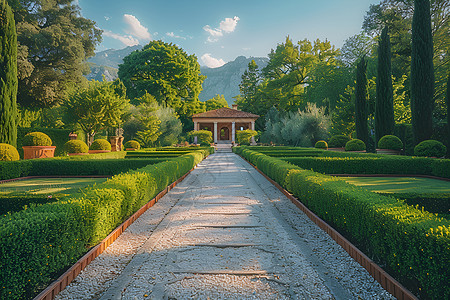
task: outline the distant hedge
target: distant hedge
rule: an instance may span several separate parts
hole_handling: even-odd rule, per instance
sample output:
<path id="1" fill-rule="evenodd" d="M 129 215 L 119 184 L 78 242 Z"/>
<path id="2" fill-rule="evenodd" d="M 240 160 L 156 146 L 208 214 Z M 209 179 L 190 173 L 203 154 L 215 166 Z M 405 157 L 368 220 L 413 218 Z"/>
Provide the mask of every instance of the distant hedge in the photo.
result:
<path id="1" fill-rule="evenodd" d="M 448 267 L 450 260 L 450 220 L 442 219 L 431 213 L 417 209 L 393 198 L 370 192 L 366 189 L 349 184 L 338 178 L 325 175 L 298 167 L 285 161 L 246 149 L 236 148 L 234 150 L 256 166 L 263 172 L 288 190 L 316 214 L 348 237 L 357 245 L 364 248 L 368 255 L 397 273 L 408 281 L 417 282 L 416 286 L 421 288 L 428 296 L 434 299 L 450 299 L 450 287 L 447 282 L 450 277 L 450 271 Z M 448 176 L 449 166 L 443 164 L 440 171 L 446 170 Z M 333 162 L 329 158 L 321 162 Z M 321 158 L 310 158 L 310 159 L 321 160 Z"/>
<path id="2" fill-rule="evenodd" d="M 197 151 L 176 158 L 172 160 L 144 167 L 137 170 L 117 175 L 103 183 L 85 189 L 82 194 L 54 203 L 46 204 L 4 216 L 0 218 L 0 257 L 0 299 L 21 299 L 32 296 L 36 288 L 44 286 L 49 283 L 53 276 L 78 260 L 89 248 L 103 239 L 116 227 L 122 222 L 169 185 L 191 169 L 205 157 L 204 152 Z"/>

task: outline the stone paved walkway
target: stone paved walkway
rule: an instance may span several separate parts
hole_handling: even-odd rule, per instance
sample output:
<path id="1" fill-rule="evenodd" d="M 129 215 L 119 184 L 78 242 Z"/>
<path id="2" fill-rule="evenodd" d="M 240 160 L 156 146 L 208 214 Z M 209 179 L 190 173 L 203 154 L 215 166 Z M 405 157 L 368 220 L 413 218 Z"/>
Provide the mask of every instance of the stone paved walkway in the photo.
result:
<path id="1" fill-rule="evenodd" d="M 301 212 L 280 192 L 246 162 L 233 153 L 216 153 L 205 160 L 181 183 L 171 191 L 137 221 L 112 245 L 84 271 L 59 295 L 58 299 L 388 299 L 392 298 L 373 279 L 336 244 Z"/>

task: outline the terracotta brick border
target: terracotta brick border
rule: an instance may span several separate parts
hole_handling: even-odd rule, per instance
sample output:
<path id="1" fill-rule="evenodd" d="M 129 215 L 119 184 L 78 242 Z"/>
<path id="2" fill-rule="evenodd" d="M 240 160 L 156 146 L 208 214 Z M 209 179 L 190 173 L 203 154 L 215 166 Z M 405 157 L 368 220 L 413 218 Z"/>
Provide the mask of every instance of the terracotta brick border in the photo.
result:
<path id="1" fill-rule="evenodd" d="M 142 207 L 113 231 L 103 240 L 89 251 L 56 280 L 52 283 L 43 291 L 39 295 L 34 298 L 34 300 L 51 300 L 75 279 L 78 274 L 91 262 L 97 257 L 122 234 L 125 230 L 147 210 L 158 202 L 162 197 L 179 183 L 196 168 L 196 166 L 177 180 L 168 186 L 155 197 Z M 42 176 L 22 177 L 21 179 L 41 177 Z M 94 176 L 85 176 L 89 178 Z"/>
<path id="2" fill-rule="evenodd" d="M 338 232 L 315 214 L 296 198 L 276 182 L 270 178 L 254 165 L 246 160 L 251 165 L 262 175 L 275 186 L 301 210 L 317 225 L 329 235 L 334 240 L 357 262 L 368 271 L 371 276 L 387 291 L 399 300 L 418 300 L 418 298 L 409 291 L 368 257 Z"/>

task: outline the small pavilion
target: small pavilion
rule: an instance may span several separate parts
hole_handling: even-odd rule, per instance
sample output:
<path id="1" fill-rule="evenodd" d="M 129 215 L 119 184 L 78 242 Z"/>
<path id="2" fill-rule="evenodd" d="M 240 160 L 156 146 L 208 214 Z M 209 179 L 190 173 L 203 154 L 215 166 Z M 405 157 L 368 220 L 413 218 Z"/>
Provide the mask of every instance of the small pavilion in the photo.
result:
<path id="1" fill-rule="evenodd" d="M 225 107 L 193 115 L 194 131 L 201 130 L 210 130 L 213 134 L 214 143 L 223 142 L 235 142 L 236 131 L 250 129 L 255 131 L 255 121 L 260 117 L 254 114 L 237 110 L 237 106 L 234 104 L 232 109 Z"/>

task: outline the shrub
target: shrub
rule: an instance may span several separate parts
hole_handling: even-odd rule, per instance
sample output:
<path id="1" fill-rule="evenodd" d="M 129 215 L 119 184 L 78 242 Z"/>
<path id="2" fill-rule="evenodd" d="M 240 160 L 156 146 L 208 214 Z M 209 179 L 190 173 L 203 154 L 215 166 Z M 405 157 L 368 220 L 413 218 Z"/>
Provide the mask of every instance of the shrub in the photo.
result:
<path id="1" fill-rule="evenodd" d="M 239 131 L 236 131 L 236 138 L 238 143 L 242 145 L 250 145 L 251 142 L 251 138 L 257 135 L 258 134 L 256 131 L 252 130 L 243 130 Z"/>
<path id="2" fill-rule="evenodd" d="M 328 145 L 326 141 L 320 140 L 322 141 L 317 141 L 315 145 L 315 148 L 322 149 L 328 149 Z"/>
<path id="3" fill-rule="evenodd" d="M 438 141 L 434 140 L 425 140 L 418 144 L 414 149 L 414 155 L 418 156 L 437 157 L 443 157 L 446 153 L 447 149 L 445 145 L 442 143 Z"/>
<path id="4" fill-rule="evenodd" d="M 107 140 L 103 139 L 97 139 L 91 144 L 90 149 L 91 150 L 111 150 L 111 145 Z"/>
<path id="5" fill-rule="evenodd" d="M 70 153 L 88 153 L 89 148 L 88 147 L 86 143 L 80 140 L 70 140 L 64 144 L 64 148 L 65 152 Z"/>
<path id="6" fill-rule="evenodd" d="M 20 159 L 19 154 L 17 150 L 14 146 L 7 144 L 3 143 L 0 143 L 0 161 L 16 161 Z"/>
<path id="7" fill-rule="evenodd" d="M 23 140 L 23 146 L 50 146 L 52 145 L 52 141 L 49 136 L 44 133 L 40 132 L 33 132 L 26 134 Z"/>
<path id="8" fill-rule="evenodd" d="M 354 139 L 349 141 L 345 144 L 345 151 L 362 151 L 366 149 L 366 145 L 365 144 L 362 140 L 358 139 Z"/>
<path id="9" fill-rule="evenodd" d="M 130 140 L 128 141 L 124 144 L 125 149 L 126 148 L 131 148 L 139 150 L 140 149 L 140 145 L 139 142 L 138 142 L 134 140 Z"/>
<path id="10" fill-rule="evenodd" d="M 212 142 L 213 141 L 212 136 L 212 132 L 208 130 L 200 130 L 196 131 L 192 131 L 187 134 L 193 139 L 196 135 L 197 137 L 197 143 L 202 144 L 202 143 L 205 144 L 210 145 Z"/>
<path id="11" fill-rule="evenodd" d="M 70 129 L 64 129 L 46 128 L 36 127 L 30 128 L 18 127 L 17 138 L 17 149 L 19 153 L 20 157 L 23 157 L 23 150 L 22 148 L 23 144 L 23 140 L 26 134 L 37 131 L 42 132 L 48 135 L 52 141 L 52 145 L 56 147 L 55 152 L 55 156 L 60 156 L 64 155 L 63 145 L 69 140 L 69 134 L 73 131 Z M 78 138 L 83 140 L 84 134 L 83 132 L 77 132 Z"/>
<path id="12" fill-rule="evenodd" d="M 381 149 L 400 150 L 403 148 L 403 144 L 401 140 L 396 136 L 392 135 L 386 135 L 381 138 L 380 139 L 378 143 L 378 148 Z"/>
<path id="13" fill-rule="evenodd" d="M 343 148 L 350 139 L 348 136 L 342 135 L 336 135 L 331 137 L 328 143 L 328 147 L 333 148 Z"/>

